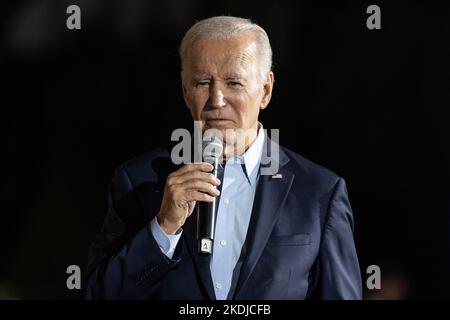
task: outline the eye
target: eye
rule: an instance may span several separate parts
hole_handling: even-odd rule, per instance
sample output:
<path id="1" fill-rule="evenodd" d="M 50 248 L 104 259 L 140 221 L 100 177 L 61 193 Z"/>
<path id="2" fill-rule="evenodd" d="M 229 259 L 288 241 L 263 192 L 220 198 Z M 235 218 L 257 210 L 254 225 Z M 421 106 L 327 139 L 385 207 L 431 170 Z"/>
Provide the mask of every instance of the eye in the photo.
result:
<path id="1" fill-rule="evenodd" d="M 199 80 L 201 81 L 197 81 L 196 84 L 197 87 L 204 87 L 209 85 L 210 81 L 208 80 Z"/>
<path id="2" fill-rule="evenodd" d="M 228 81 L 228 86 L 233 87 L 240 87 L 243 85 L 239 82 L 235 81 Z"/>

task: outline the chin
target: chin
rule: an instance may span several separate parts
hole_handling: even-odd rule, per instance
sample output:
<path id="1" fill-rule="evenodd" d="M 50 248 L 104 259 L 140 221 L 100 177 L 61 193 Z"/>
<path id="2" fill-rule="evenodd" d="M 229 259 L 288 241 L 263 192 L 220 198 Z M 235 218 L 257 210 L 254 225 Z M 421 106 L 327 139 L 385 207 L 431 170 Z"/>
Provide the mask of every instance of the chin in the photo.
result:
<path id="1" fill-rule="evenodd" d="M 228 135 L 230 135 L 229 139 L 227 139 L 227 130 L 235 130 L 235 128 L 231 126 L 225 127 L 220 127 L 216 126 L 212 127 L 208 126 L 205 126 L 203 132 L 203 133 L 207 130 L 216 130 L 220 132 L 221 138 L 224 143 L 228 142 L 227 141 L 227 140 L 234 141 L 235 135 L 233 134 L 228 133 Z"/>

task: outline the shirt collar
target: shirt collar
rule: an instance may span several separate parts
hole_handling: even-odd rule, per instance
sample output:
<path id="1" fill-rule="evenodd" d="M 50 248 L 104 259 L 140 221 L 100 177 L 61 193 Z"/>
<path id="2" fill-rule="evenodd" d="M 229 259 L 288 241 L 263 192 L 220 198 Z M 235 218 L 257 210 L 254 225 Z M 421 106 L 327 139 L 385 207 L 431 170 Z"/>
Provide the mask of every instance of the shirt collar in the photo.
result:
<path id="1" fill-rule="evenodd" d="M 229 159 L 226 164 L 233 163 L 238 163 L 242 164 L 243 169 L 248 179 L 249 183 L 253 186 L 256 182 L 257 175 L 259 167 L 261 160 L 262 151 L 264 143 L 264 129 L 261 123 L 259 121 L 258 126 L 258 132 L 257 136 L 253 142 L 244 154 L 240 156 Z"/>

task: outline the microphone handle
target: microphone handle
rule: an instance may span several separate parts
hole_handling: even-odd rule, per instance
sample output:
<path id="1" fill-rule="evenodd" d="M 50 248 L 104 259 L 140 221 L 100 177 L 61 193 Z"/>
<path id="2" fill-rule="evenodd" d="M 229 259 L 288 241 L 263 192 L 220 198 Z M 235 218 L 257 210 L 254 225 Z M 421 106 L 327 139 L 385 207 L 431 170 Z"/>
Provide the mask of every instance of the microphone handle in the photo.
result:
<path id="1" fill-rule="evenodd" d="M 208 255 L 212 254 L 215 228 L 216 217 L 217 197 L 214 197 L 213 202 L 203 202 L 199 201 L 196 208 L 197 212 L 197 233 L 198 249 L 198 253 L 202 255 Z M 217 177 L 218 159 L 214 157 L 214 163 L 212 163 L 214 167 L 213 172 L 214 176 Z"/>

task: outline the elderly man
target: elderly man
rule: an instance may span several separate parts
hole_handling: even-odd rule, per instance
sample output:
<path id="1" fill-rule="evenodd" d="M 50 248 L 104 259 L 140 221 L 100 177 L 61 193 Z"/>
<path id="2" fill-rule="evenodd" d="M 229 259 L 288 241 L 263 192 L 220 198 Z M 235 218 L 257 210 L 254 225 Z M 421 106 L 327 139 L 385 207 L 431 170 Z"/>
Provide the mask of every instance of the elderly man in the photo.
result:
<path id="1" fill-rule="evenodd" d="M 271 70 L 272 54 L 267 34 L 262 28 L 248 20 L 234 17 L 214 17 L 196 23 L 186 34 L 180 46 L 182 87 L 185 102 L 194 120 L 200 122 L 202 130 L 214 129 L 224 134 L 223 172 L 218 179 L 211 174 L 212 166 L 204 162 L 175 165 L 171 159 L 171 148 L 161 149 L 146 153 L 124 164 L 117 169 L 110 189 L 108 212 L 101 232 L 92 245 L 84 289 L 84 298 L 92 299 L 361 299 L 361 276 L 353 238 L 353 218 L 343 179 L 282 146 L 271 158 L 277 163 L 278 171 L 272 175 L 263 175 L 262 155 L 275 144 L 265 133 L 258 119 L 259 112 L 269 104 L 275 77 Z M 211 202 L 216 196 L 219 201 L 212 255 L 201 255 L 197 253 L 196 222 L 197 216 L 192 213 L 197 202 Z M 251 133 L 244 136 L 237 134 L 226 135 L 241 130 Z"/>

